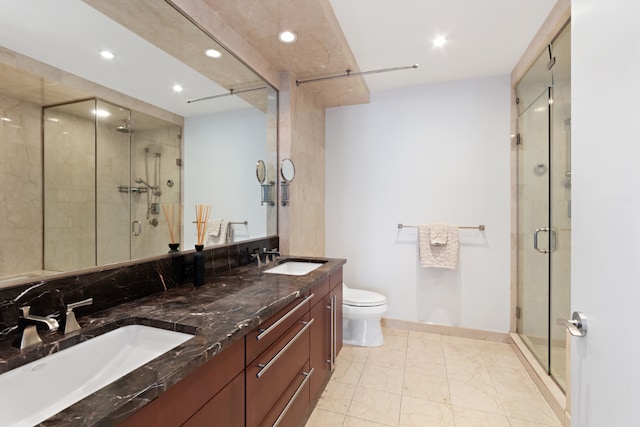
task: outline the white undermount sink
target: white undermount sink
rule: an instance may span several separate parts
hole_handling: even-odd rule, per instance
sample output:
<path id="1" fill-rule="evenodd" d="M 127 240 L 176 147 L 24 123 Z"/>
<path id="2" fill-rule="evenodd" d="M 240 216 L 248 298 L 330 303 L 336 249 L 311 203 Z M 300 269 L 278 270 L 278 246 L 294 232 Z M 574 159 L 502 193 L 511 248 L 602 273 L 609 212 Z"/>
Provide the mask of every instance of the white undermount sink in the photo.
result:
<path id="1" fill-rule="evenodd" d="M 0 412 L 1 424 L 14 427 L 32 426 L 41 422 L 159 356 L 193 337 L 193 335 L 140 325 L 124 326 L 12 370 L 0 375 Z"/>
<path id="2" fill-rule="evenodd" d="M 265 273 L 277 274 L 292 275 L 300 276 L 305 275 L 314 270 L 322 266 L 325 262 L 301 261 L 286 261 L 282 263 L 265 271 Z"/>

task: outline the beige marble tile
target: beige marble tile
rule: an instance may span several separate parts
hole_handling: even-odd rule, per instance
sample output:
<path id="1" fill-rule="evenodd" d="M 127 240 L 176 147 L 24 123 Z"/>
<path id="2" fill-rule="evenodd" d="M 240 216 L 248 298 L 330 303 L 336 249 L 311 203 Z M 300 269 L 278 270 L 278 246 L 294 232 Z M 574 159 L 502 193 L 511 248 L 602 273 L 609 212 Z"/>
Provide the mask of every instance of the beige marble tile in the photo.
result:
<path id="1" fill-rule="evenodd" d="M 354 417 L 346 417 L 343 427 L 377 427 L 384 426 L 387 424 L 382 424 Z"/>
<path id="2" fill-rule="evenodd" d="M 367 363 L 365 366 L 358 385 L 362 387 L 389 392 L 389 393 L 402 394 L 403 390 L 403 376 L 404 372 L 402 369 L 388 368 Z"/>
<path id="3" fill-rule="evenodd" d="M 536 393 L 537 389 L 534 383 L 523 368 L 516 369 L 498 366 L 487 366 L 488 370 L 494 385 L 499 392 L 519 391 Z"/>
<path id="4" fill-rule="evenodd" d="M 433 358 L 427 355 L 420 354 L 416 356 L 411 356 L 408 354 L 405 367 L 405 372 L 409 372 L 420 373 L 443 378 L 447 378 L 447 369 L 443 359 Z"/>
<path id="5" fill-rule="evenodd" d="M 516 355 L 511 350 L 511 353 L 503 352 L 483 351 L 482 355 L 484 362 L 488 365 L 499 366 L 513 368 L 522 368 L 522 364 Z"/>
<path id="6" fill-rule="evenodd" d="M 370 349 L 366 363 L 369 364 L 384 367 L 404 369 L 407 352 L 405 351 L 389 349 L 384 346 L 380 347 L 375 347 Z"/>
<path id="7" fill-rule="evenodd" d="M 444 364 L 445 357 L 442 344 L 438 341 L 434 341 L 415 339 L 409 338 L 409 341 L 407 345 L 407 361 L 414 360 L 429 360 L 435 363 L 439 363 Z"/>
<path id="8" fill-rule="evenodd" d="M 542 424 L 534 422 L 523 420 L 516 419 L 510 418 L 511 427 L 561 427 L 561 423 L 553 424 Z"/>
<path id="9" fill-rule="evenodd" d="M 483 349 L 473 340 L 462 338 L 457 338 L 456 341 L 447 341 L 443 342 L 443 347 L 445 359 L 480 360 L 483 360 Z"/>
<path id="10" fill-rule="evenodd" d="M 397 335 L 392 334 L 390 335 L 383 332 L 384 338 L 384 348 L 389 349 L 402 351 L 406 351 L 408 338 L 407 336 Z"/>
<path id="11" fill-rule="evenodd" d="M 357 385 L 360 380 L 362 372 L 365 366 L 365 364 L 361 362 L 351 361 L 353 360 L 340 359 L 336 365 L 336 368 L 331 378 L 331 381 L 336 381 L 350 384 Z"/>
<path id="12" fill-rule="evenodd" d="M 435 340 L 428 338 L 424 337 L 412 337 L 410 336 L 407 343 L 407 353 L 416 354 L 426 354 L 434 358 L 444 359 L 444 348 L 441 340 Z"/>
<path id="13" fill-rule="evenodd" d="M 453 412 L 456 427 L 510 427 L 511 424 L 506 416 L 486 413 L 469 409 L 455 408 Z"/>
<path id="14" fill-rule="evenodd" d="M 346 417 L 344 414 L 340 414 L 328 411 L 318 408 L 313 410 L 311 415 L 307 421 L 304 427 L 331 427 L 342 426 Z"/>
<path id="15" fill-rule="evenodd" d="M 410 341 L 415 340 L 426 341 L 442 343 L 442 336 L 438 334 L 425 332 L 413 331 L 409 330 L 408 333 L 408 337 Z"/>
<path id="16" fill-rule="evenodd" d="M 550 425 L 560 425 L 559 421 L 540 393 L 536 392 L 504 391 L 500 390 L 499 396 L 507 416 L 511 419 L 516 419 Z"/>
<path id="17" fill-rule="evenodd" d="M 471 409 L 483 412 L 500 415 L 505 415 L 504 411 L 497 392 L 494 386 L 480 382 L 470 381 L 472 382 L 450 379 L 449 383 L 452 405 L 454 409 L 462 408 Z"/>
<path id="18" fill-rule="evenodd" d="M 448 404 L 451 402 L 448 379 L 414 372 L 406 371 L 402 391 L 403 398 L 407 396 L 419 399 Z"/>
<path id="19" fill-rule="evenodd" d="M 359 362 L 365 363 L 369 355 L 370 347 L 363 347 L 347 345 L 343 345 L 342 349 L 338 356 L 338 363 L 342 360 L 347 360 Z"/>
<path id="20" fill-rule="evenodd" d="M 355 393 L 356 389 L 355 385 L 333 381 L 329 381 L 318 402 L 316 408 L 342 414 L 346 414 L 348 410 Z"/>
<path id="21" fill-rule="evenodd" d="M 393 336 L 408 337 L 409 335 L 409 331 L 404 329 L 400 329 L 388 327 L 382 327 L 383 334 L 385 337 L 389 336 Z"/>
<path id="22" fill-rule="evenodd" d="M 396 426 L 399 420 L 401 399 L 401 395 L 362 387 L 358 387 L 352 401 L 347 413 L 348 417 L 353 417 L 390 426 Z"/>
<path id="23" fill-rule="evenodd" d="M 413 397 L 403 396 L 400 413 L 400 421 L 398 426 L 407 427 L 454 427 L 454 420 L 451 407 L 447 404 L 412 398 Z"/>
<path id="24" fill-rule="evenodd" d="M 489 371 L 482 361 L 477 359 L 451 358 L 446 360 L 446 367 L 448 378 L 466 382 L 481 383 L 479 384 L 493 385 Z"/>

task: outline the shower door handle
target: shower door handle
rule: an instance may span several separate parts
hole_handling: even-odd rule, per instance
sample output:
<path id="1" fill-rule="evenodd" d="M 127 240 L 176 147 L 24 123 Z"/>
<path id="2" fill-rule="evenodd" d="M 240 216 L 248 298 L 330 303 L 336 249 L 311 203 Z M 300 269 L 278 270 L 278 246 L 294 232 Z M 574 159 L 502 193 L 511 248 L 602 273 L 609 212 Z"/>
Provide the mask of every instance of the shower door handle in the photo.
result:
<path id="1" fill-rule="evenodd" d="M 587 325 L 586 318 L 583 313 L 575 311 L 572 315 L 572 319 L 570 320 L 559 318 L 557 320 L 557 324 L 561 326 L 565 326 L 569 332 L 573 336 L 582 337 L 586 336 L 587 332 Z"/>
<path id="2" fill-rule="evenodd" d="M 132 234 L 135 236 L 142 234 L 142 224 L 140 220 L 136 220 L 132 222 Z"/>
<path id="3" fill-rule="evenodd" d="M 548 232 L 552 230 L 549 228 L 539 228 L 535 230 L 534 235 L 534 249 L 541 253 L 545 254 L 550 252 L 550 250 L 548 249 L 540 249 L 538 246 L 538 234 L 541 232 Z"/>

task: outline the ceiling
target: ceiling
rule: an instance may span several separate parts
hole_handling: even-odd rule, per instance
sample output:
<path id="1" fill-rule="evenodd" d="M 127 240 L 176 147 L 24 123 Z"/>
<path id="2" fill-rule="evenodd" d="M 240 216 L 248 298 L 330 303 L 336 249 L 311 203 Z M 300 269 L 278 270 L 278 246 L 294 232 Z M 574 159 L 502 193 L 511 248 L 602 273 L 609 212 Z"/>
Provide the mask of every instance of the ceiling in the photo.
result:
<path id="1" fill-rule="evenodd" d="M 347 69 L 355 71 L 365 71 L 408 66 L 418 63 L 419 68 L 371 75 L 364 77 L 370 92 L 440 82 L 510 74 L 519 59 L 555 4 L 556 0 L 300 0 L 293 3 L 289 0 L 237 0 L 231 1 L 203 0 L 213 9 L 219 12 L 240 35 L 251 43 L 277 70 L 289 70 L 300 80 L 346 73 Z M 276 40 L 277 34 L 284 29 L 296 32 L 299 38 L 293 45 L 283 45 Z M 337 81 L 308 84 L 319 92 L 340 93 L 328 88 Z M 439 35 L 447 37 L 447 44 L 440 48 L 433 47 L 432 40 Z M 323 104 L 331 106 L 331 100 L 326 100 Z"/>
<path id="2" fill-rule="evenodd" d="M 555 4 L 556 0 L 398 0 L 391 1 L 372 0 L 329 0 L 361 70 L 370 70 L 419 64 L 419 69 L 372 75 L 365 78 L 372 92 L 389 89 L 441 82 L 510 74 L 518 61 Z M 446 36 L 447 43 L 441 48 L 434 47 L 432 41 L 438 35 Z"/>
<path id="3" fill-rule="evenodd" d="M 295 0 L 203 0 L 278 71 L 289 71 L 299 80 L 343 74 L 348 70 L 356 72 L 420 64 L 418 68 L 307 84 L 306 88 L 326 107 L 369 102 L 370 92 L 449 81 L 509 74 L 557 0 Z M 81 1 L 51 2 L 47 0 L 0 0 L 3 12 L 0 16 L 0 44 L 82 77 L 184 116 L 205 113 L 210 108 L 223 103 L 197 103 L 187 104 L 185 100 L 222 93 L 229 84 L 215 85 L 204 74 L 203 68 L 185 66 L 168 47 L 157 48 L 141 39 L 118 23 L 108 19 Z M 115 64 L 96 61 L 96 45 L 121 52 Z M 293 45 L 284 45 L 277 41 L 277 34 L 284 29 L 294 30 L 299 38 Z M 194 83 L 182 93 L 167 96 L 172 85 L 187 80 Z M 145 10 L 125 10 L 122 16 L 138 20 L 145 18 Z M 447 44 L 440 48 L 433 47 L 432 40 L 437 34 L 447 37 Z M 116 73 L 113 69 L 126 63 L 133 71 L 129 73 Z M 135 81 L 136 76 L 154 84 L 148 89 Z M 177 41 L 182 47 L 195 38 L 190 36 Z M 95 5 L 110 3 L 102 0 L 84 0 Z M 67 52 L 60 46 L 75 46 L 75 52 Z M 165 31 L 167 43 L 177 40 Z M 238 104 L 229 108 L 238 108 L 246 104 L 237 99 Z M 138 3 L 119 2 L 132 8 Z M 165 2 L 158 0 L 146 0 L 152 4 Z M 143 47 L 147 53 L 137 54 Z"/>

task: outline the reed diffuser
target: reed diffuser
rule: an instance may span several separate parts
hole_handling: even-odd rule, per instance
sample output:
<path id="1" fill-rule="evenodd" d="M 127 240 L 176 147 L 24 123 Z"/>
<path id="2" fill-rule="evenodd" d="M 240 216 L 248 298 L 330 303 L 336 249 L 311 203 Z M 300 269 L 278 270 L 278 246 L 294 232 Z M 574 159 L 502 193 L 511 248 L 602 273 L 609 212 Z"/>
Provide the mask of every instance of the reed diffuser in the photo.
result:
<path id="1" fill-rule="evenodd" d="M 179 236 L 178 234 L 180 229 L 182 209 L 182 204 L 180 207 L 178 214 L 174 216 L 174 208 L 173 204 L 163 204 L 162 206 L 167 223 L 169 234 L 170 239 L 169 248 L 170 248 L 169 253 L 174 253 L 179 251 L 179 242 L 177 241 Z"/>
<path id="2" fill-rule="evenodd" d="M 194 263 L 193 280 L 194 286 L 200 286 L 204 284 L 204 260 L 202 251 L 204 247 L 204 242 L 211 206 L 209 205 L 197 204 L 196 209 L 197 244 L 195 246 L 196 251 L 194 254 Z"/>

